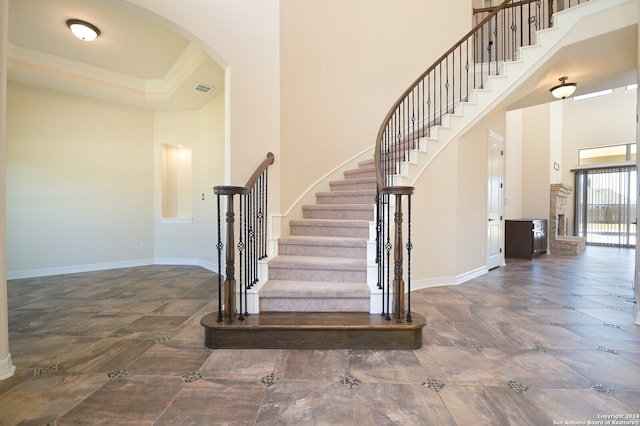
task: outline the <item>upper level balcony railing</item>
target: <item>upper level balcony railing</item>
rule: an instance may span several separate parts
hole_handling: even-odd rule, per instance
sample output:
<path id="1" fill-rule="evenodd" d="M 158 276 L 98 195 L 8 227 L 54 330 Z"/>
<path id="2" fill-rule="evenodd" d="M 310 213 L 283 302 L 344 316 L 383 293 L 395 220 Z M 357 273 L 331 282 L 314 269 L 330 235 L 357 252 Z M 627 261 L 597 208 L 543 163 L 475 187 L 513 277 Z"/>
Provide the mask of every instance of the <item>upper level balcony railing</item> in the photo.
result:
<path id="1" fill-rule="evenodd" d="M 399 304 L 404 295 L 405 276 L 410 297 L 411 226 L 410 209 L 407 226 L 408 236 L 406 246 L 402 247 L 403 200 L 405 196 L 409 207 L 413 187 L 397 185 L 402 163 L 408 160 L 411 151 L 418 149 L 420 141 L 431 136 L 433 128 L 442 124 L 444 115 L 458 113 L 461 103 L 469 101 L 475 90 L 484 88 L 488 77 L 500 75 L 503 62 L 517 60 L 519 48 L 536 43 L 536 31 L 552 26 L 554 12 L 575 6 L 589 0 L 505 0 L 499 6 L 474 10 L 475 27 L 445 53 L 407 88 L 390 109 L 383 121 L 376 138 L 375 159 L 378 193 L 377 200 L 377 239 L 378 287 L 383 290 L 383 314 L 390 318 L 390 301 L 393 296 L 394 314 L 396 320 L 401 321 L 404 310 Z M 390 210 L 394 201 L 394 231 L 390 226 Z M 391 252 L 393 248 L 393 294 L 391 296 Z M 407 304 L 407 320 L 410 320 L 410 298 Z M 401 253 L 406 248 L 406 259 Z"/>

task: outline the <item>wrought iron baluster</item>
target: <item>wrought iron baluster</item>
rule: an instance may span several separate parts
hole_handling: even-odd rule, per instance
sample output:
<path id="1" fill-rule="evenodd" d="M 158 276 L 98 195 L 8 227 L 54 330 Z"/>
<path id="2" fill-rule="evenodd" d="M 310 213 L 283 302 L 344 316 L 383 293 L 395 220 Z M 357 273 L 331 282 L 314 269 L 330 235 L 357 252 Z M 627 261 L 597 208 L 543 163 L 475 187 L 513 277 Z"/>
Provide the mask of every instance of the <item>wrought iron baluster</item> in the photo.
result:
<path id="1" fill-rule="evenodd" d="M 243 286 L 246 286 L 247 281 L 246 277 L 243 273 L 243 263 L 244 245 L 243 241 L 244 219 L 245 221 L 247 216 L 243 215 L 244 199 L 246 198 L 246 194 L 241 194 L 239 197 L 239 239 L 238 243 L 239 261 L 239 290 L 240 288 L 239 301 L 240 304 L 239 309 L 239 315 L 238 320 L 244 320 L 243 313 Z"/>
<path id="2" fill-rule="evenodd" d="M 417 144 L 416 140 L 417 134 L 417 128 L 419 113 L 419 86 L 416 86 L 412 91 L 412 109 L 411 116 L 412 138 L 412 150 L 416 148 Z"/>
<path id="3" fill-rule="evenodd" d="M 391 266 L 390 257 L 392 246 L 390 239 L 391 232 L 390 231 L 390 213 L 389 194 L 384 194 L 386 204 L 385 211 L 386 232 L 385 233 L 386 241 L 385 245 L 386 255 L 386 276 L 385 280 L 386 288 L 386 301 L 387 303 L 385 320 L 391 320 L 390 313 L 390 269 L 389 264 Z"/>
<path id="4" fill-rule="evenodd" d="M 265 187 L 264 210 L 264 231 L 265 235 L 263 247 L 262 259 L 265 259 L 267 257 L 268 241 L 268 169 L 266 169 L 264 173 L 265 181 Z"/>
<path id="5" fill-rule="evenodd" d="M 528 45 L 531 45 L 532 43 L 531 22 L 531 3 L 528 3 Z"/>
<path id="6" fill-rule="evenodd" d="M 451 114 L 455 114 L 455 50 L 451 55 L 452 61 L 451 72 L 451 76 L 450 80 L 451 84 Z"/>
<path id="7" fill-rule="evenodd" d="M 439 85 L 440 89 L 439 98 L 439 120 L 441 124 L 441 122 L 443 114 L 442 106 L 443 102 L 442 97 L 443 99 L 442 91 L 443 93 L 443 87 L 442 80 L 443 82 L 442 75 L 442 64 L 440 64 L 439 67 Z"/>
<path id="8" fill-rule="evenodd" d="M 433 121 L 431 117 L 431 87 L 430 83 L 431 79 L 431 74 L 430 72 L 427 76 L 427 127 L 428 125 L 427 137 L 431 137 L 431 128 L 433 124 Z"/>
<path id="9" fill-rule="evenodd" d="M 523 47 L 524 45 L 524 32 L 523 34 L 524 28 L 523 18 L 524 12 L 523 6 L 521 3 L 519 8 L 520 10 L 520 42 L 521 40 L 520 46 Z"/>
<path id="10" fill-rule="evenodd" d="M 512 58 L 508 58 L 507 53 L 507 41 L 508 33 L 506 29 L 506 27 L 508 15 L 506 11 L 501 13 L 502 27 L 502 42 L 501 46 L 502 52 L 502 60 L 503 62 Z"/>
<path id="11" fill-rule="evenodd" d="M 217 202 L 217 230 L 218 240 L 216 245 L 218 256 L 218 311 L 217 322 L 223 322 L 222 297 L 222 254 L 223 244 L 221 240 L 221 225 L 220 194 L 216 194 Z"/>
<path id="12" fill-rule="evenodd" d="M 450 86 L 449 71 L 449 57 L 448 55 L 445 59 L 445 110 L 447 115 L 450 111 L 449 110 L 449 90 Z"/>
<path id="13" fill-rule="evenodd" d="M 498 15 L 496 15 L 494 19 L 495 20 L 494 33 L 494 38 L 495 44 L 494 48 L 495 60 L 495 69 L 496 67 L 495 75 L 499 75 L 499 66 L 498 68 L 499 57 L 498 59 L 500 49 L 499 48 L 499 32 Z"/>
<path id="14" fill-rule="evenodd" d="M 407 230 L 408 234 L 407 241 L 407 302 L 407 322 L 412 322 L 411 305 L 411 251 L 413 247 L 412 240 L 411 228 L 412 220 L 412 206 L 411 204 L 412 196 L 413 195 L 409 194 L 407 203 L 408 209 L 408 221 Z"/>
<path id="15" fill-rule="evenodd" d="M 257 195 L 254 190 L 251 197 L 251 205 L 250 212 L 251 210 L 252 227 L 250 236 L 251 242 L 251 282 L 255 284 L 256 265 L 257 267 L 256 260 L 257 258 L 256 253 L 257 237 L 257 232 L 256 195 Z"/>

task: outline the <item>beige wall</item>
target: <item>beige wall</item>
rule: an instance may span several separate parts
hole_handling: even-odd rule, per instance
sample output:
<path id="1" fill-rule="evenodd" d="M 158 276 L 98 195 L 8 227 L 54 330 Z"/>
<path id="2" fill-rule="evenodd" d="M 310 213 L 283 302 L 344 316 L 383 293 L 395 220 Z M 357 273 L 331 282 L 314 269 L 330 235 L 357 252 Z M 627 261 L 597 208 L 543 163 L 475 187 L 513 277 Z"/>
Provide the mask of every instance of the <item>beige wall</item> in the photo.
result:
<path id="1" fill-rule="evenodd" d="M 563 157 L 562 182 L 568 185 L 575 187 L 574 175 L 571 171 L 578 163 L 578 148 L 584 148 L 629 143 L 634 142 L 636 137 L 636 112 L 637 100 L 635 91 L 629 92 L 624 88 L 617 88 L 612 95 L 577 102 L 565 101 L 563 105 L 563 126 L 562 130 L 563 146 Z M 573 193 L 567 205 L 568 229 L 573 235 L 574 225 L 574 195 Z"/>
<path id="2" fill-rule="evenodd" d="M 522 159 L 522 216 L 533 218 L 547 218 L 549 209 L 549 195 L 550 137 L 549 104 L 543 104 L 534 107 L 528 108 L 523 118 L 522 135 L 523 140 Z"/>
<path id="3" fill-rule="evenodd" d="M 224 97 L 219 97 L 199 111 L 168 111 L 154 112 L 26 86 L 10 84 L 9 93 L 7 175 L 7 215 L 8 269 L 12 276 L 19 277 L 158 262 L 193 263 L 215 267 L 215 203 L 212 186 L 222 184 L 224 177 Z M 192 167 L 191 220 L 187 223 L 162 223 L 161 169 L 160 148 L 162 143 L 190 143 L 194 156 Z"/>
<path id="4" fill-rule="evenodd" d="M 506 202 L 505 218 L 530 217 L 548 218 L 549 184 L 560 182 L 573 187 L 575 184 L 572 170 L 577 164 L 578 148 L 584 148 L 634 142 L 636 135 L 635 115 L 636 111 L 636 92 L 627 92 L 625 88 L 617 88 L 613 94 L 588 100 L 574 102 L 570 99 L 548 103 L 507 113 L 506 180 Z M 574 223 L 573 193 L 567 205 L 568 232 L 572 234 Z M 558 163 L 560 170 L 554 170 L 554 163 Z"/>
<path id="5" fill-rule="evenodd" d="M 457 283 L 462 281 L 467 273 L 481 273 L 486 265 L 487 224 L 488 154 L 489 130 L 501 135 L 505 135 L 505 112 L 501 110 L 491 114 L 458 138 L 449 143 L 434 159 L 415 183 L 414 210 L 412 229 L 415 250 L 412 268 L 412 279 L 417 287 Z"/>
<path id="6" fill-rule="evenodd" d="M 483 120 L 459 138 L 458 171 L 459 176 L 457 189 L 458 205 L 457 221 L 454 225 L 457 233 L 457 244 L 456 251 L 453 255 L 456 259 L 456 276 L 482 268 L 486 265 L 486 255 L 488 228 L 488 158 L 489 136 L 490 131 L 504 137 L 506 132 L 506 124 L 505 111 L 499 109 Z"/>
<path id="7" fill-rule="evenodd" d="M 156 166 L 160 164 L 161 144 L 166 143 L 176 143 L 181 140 L 192 145 L 192 192 L 190 201 L 192 210 L 192 221 L 161 221 L 162 204 L 161 181 L 162 177 L 160 167 L 155 168 L 155 206 L 154 213 L 155 261 L 159 263 L 194 263 L 213 268 L 217 268 L 217 257 L 215 245 L 217 241 L 216 218 L 216 201 L 212 187 L 224 183 L 224 97 L 220 96 L 198 111 L 173 111 L 155 112 L 154 117 L 154 139 Z"/>
<path id="8" fill-rule="evenodd" d="M 399 95 L 427 68 L 471 28 L 471 1 L 404 0 L 400 1 L 372 0 L 339 0 L 317 1 L 281 0 L 280 26 L 281 38 L 280 80 L 281 88 L 281 135 L 282 209 L 287 210 L 301 193 L 320 177 L 346 160 L 374 145 L 378 129 L 384 117 Z"/>
<path id="9" fill-rule="evenodd" d="M 8 17 L 8 0 L 0 0 L 0 166 L 0 210 L 0 232 L 3 236 L 6 230 L 5 215 L 5 171 L 6 123 L 6 89 L 7 67 L 7 39 Z M 0 238 L 0 359 L 0 380 L 4 379 L 13 375 L 15 368 L 12 363 L 9 351 L 8 326 L 8 306 L 6 274 L 6 253 L 5 238 Z"/>
<path id="10" fill-rule="evenodd" d="M 8 92 L 7 145 L 6 171 L 7 175 L 7 269 L 12 272 L 40 270 L 54 272 L 59 268 L 147 259 L 153 257 L 153 114 L 148 111 L 10 83 Z M 141 242 L 146 244 L 147 250 L 138 250 Z"/>
<path id="11" fill-rule="evenodd" d="M 564 182 L 573 186 L 573 174 L 569 171 L 578 164 L 578 149 L 582 148 L 635 142 L 636 91 L 629 92 L 624 88 L 618 88 L 610 95 L 576 102 L 568 101 L 563 102 L 563 157 L 567 164 L 563 176 Z"/>
<path id="12" fill-rule="evenodd" d="M 457 194 L 459 176 L 457 166 L 459 145 L 453 142 L 443 148 L 415 182 L 415 193 L 413 200 L 412 232 L 414 249 L 412 253 L 412 281 L 419 287 L 434 285 L 451 284 L 453 278 L 456 274 L 457 216 L 459 212 L 457 207 L 459 201 Z"/>
<path id="13" fill-rule="evenodd" d="M 194 159 L 201 158 L 196 151 L 208 150 L 207 162 L 199 167 L 203 179 L 194 185 L 194 206 L 213 211 L 212 185 L 226 183 L 243 183 L 268 150 L 276 152 L 276 163 L 270 175 L 273 213 L 286 208 L 303 190 L 338 163 L 372 146 L 379 122 L 398 94 L 445 49 L 469 29 L 470 2 L 443 3 L 408 0 L 391 5 L 383 1 L 337 2 L 329 8 L 325 2 L 283 2 L 280 16 L 277 1 L 252 1 L 231 5 L 217 0 L 205 4 L 193 0 L 194 7 L 167 1 L 130 0 L 141 12 L 166 19 L 169 25 L 193 38 L 227 67 L 226 103 L 211 106 L 224 116 L 225 133 L 213 135 L 216 143 L 194 145 Z M 8 236 L 14 245 L 8 269 L 18 271 L 137 260 L 197 259 L 210 249 L 207 244 L 193 242 L 205 231 L 194 223 L 190 225 L 159 222 L 161 178 L 159 174 L 159 144 L 180 139 L 197 139 L 208 118 L 200 120 L 195 112 L 150 113 L 126 111 L 96 102 L 87 107 L 70 95 L 58 106 L 58 100 L 22 86 L 12 100 L 16 107 L 10 118 L 14 132 L 36 132 L 47 128 L 47 135 L 16 134 L 14 139 L 29 138 L 30 144 L 15 144 L 12 151 L 14 180 L 12 197 L 19 197 L 25 184 L 39 196 L 47 164 L 37 153 L 54 145 L 43 143 L 48 138 L 56 139 L 52 155 L 61 167 L 75 172 L 56 181 L 63 194 L 42 193 L 48 197 L 21 203 L 11 202 L 12 223 L 21 224 L 27 219 L 39 224 L 37 229 L 16 225 Z M 75 180 L 82 171 L 80 158 L 117 162 L 119 145 L 124 150 L 132 140 L 147 140 L 119 162 L 127 171 L 112 177 L 138 182 L 124 195 L 132 211 L 126 215 L 106 215 L 114 203 L 90 190 L 90 182 Z M 110 233 L 111 244 L 99 244 L 89 251 L 86 246 L 102 241 L 97 229 L 81 238 L 67 240 L 69 250 L 54 250 L 61 232 L 86 226 L 88 216 L 122 231 L 122 240 Z M 79 145 L 83 151 L 74 151 L 75 145 L 53 124 L 66 122 L 69 128 L 100 137 L 93 145 Z M 89 195 L 81 201 L 82 208 L 66 215 L 58 199 L 67 192 Z M 130 114 L 122 124 L 97 132 L 90 111 L 95 111 L 111 123 L 117 114 Z M 23 180 L 16 162 L 28 156 L 39 173 L 35 181 Z M 60 117 L 36 129 L 26 125 L 49 108 L 55 109 Z M 418 42 L 406 43 L 411 39 L 432 41 L 416 55 L 410 54 Z M 438 13 L 461 17 L 456 21 L 440 22 Z M 280 122 L 286 123 L 286 136 L 279 137 Z M 113 150 L 107 157 L 99 153 L 108 144 Z M 283 104 L 281 121 L 279 109 L 281 84 Z M 46 242 L 33 246 L 36 234 Z M 70 118 L 84 116 L 80 126 Z M 380 52 L 385 52 L 388 59 L 380 63 Z M 326 22 L 332 22 L 332 31 L 326 32 Z M 100 177 L 108 182 L 110 169 Z M 140 224 L 150 216 L 154 222 Z M 94 172 L 104 166 L 95 163 Z M 41 110 L 29 108 L 40 104 Z M 220 170 L 227 170 L 222 180 Z M 124 136 L 114 134 L 123 129 Z"/>
<path id="14" fill-rule="evenodd" d="M 270 173 L 270 183 L 275 189 L 271 194 L 274 207 L 280 205 L 279 196 L 280 138 L 279 129 L 280 125 L 279 22 L 279 0 L 245 0 L 239 1 L 205 0 L 111 0 L 114 2 L 136 7 L 137 11 L 165 21 L 169 26 L 193 41 L 225 67 L 226 72 L 225 91 L 226 98 L 225 113 L 226 132 L 225 157 L 227 174 L 224 184 L 243 185 L 269 151 L 274 152 L 276 162 Z"/>
<path id="15" fill-rule="evenodd" d="M 522 153 L 523 147 L 523 136 L 522 131 L 524 110 L 520 109 L 513 111 L 507 111 L 506 116 L 505 173 L 505 203 L 504 218 L 509 219 L 514 219 L 523 217 L 522 210 L 522 184 L 523 178 L 522 169 L 523 157 Z"/>
<path id="16" fill-rule="evenodd" d="M 635 310 L 635 320 L 636 324 L 640 325 L 640 282 L 639 278 L 640 268 L 640 250 L 636 250 L 636 260 L 634 280 L 635 293 L 636 297 Z M 640 147 L 640 90 L 636 90 L 636 142 Z M 638 54 L 636 72 L 636 82 L 640 82 L 640 56 Z M 637 217 L 640 217 L 640 203 L 637 203 L 636 209 Z M 636 161 L 637 168 L 640 169 L 640 156 L 637 156 Z M 640 47 L 640 25 L 639 23 L 637 32 L 639 44 Z M 638 11 L 640 15 L 640 3 L 638 3 Z M 640 190 L 640 183 L 639 188 Z"/>

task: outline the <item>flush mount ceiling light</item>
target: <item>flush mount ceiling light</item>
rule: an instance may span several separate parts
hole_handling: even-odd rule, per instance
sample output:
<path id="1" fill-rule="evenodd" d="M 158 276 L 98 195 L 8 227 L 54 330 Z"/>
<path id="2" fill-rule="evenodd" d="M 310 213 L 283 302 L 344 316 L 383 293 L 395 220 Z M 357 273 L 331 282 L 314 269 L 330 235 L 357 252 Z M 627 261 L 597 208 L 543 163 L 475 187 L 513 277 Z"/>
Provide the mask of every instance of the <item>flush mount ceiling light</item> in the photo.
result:
<path id="1" fill-rule="evenodd" d="M 89 42 L 94 40 L 100 35 L 100 31 L 97 27 L 90 23 L 77 19 L 70 19 L 65 22 L 71 31 L 78 39 Z"/>
<path id="2" fill-rule="evenodd" d="M 560 99 L 564 99 L 572 95 L 575 91 L 577 87 L 577 83 L 568 83 L 565 81 L 569 78 L 565 76 L 560 78 L 559 80 L 562 84 L 552 87 L 550 90 L 551 94 L 556 98 Z"/>

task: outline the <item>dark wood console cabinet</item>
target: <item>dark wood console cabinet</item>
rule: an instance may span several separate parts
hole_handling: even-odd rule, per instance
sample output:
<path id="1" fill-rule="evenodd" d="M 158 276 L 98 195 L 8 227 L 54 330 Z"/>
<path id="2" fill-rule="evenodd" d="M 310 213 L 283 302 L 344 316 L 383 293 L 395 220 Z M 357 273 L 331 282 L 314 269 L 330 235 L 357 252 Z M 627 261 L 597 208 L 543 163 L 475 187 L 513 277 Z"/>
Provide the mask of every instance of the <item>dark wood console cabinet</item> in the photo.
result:
<path id="1" fill-rule="evenodd" d="M 533 259 L 533 257 L 547 251 L 547 219 L 514 219 L 505 221 L 505 256 L 515 258 Z"/>

